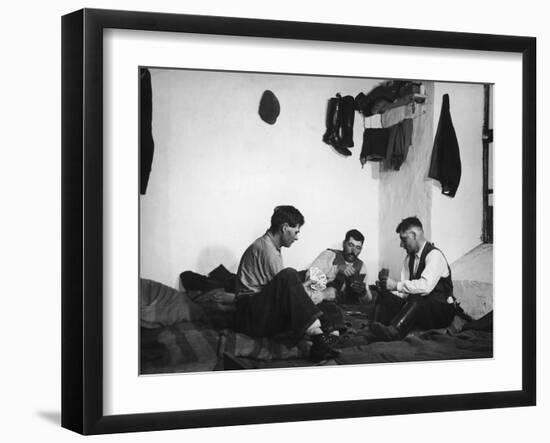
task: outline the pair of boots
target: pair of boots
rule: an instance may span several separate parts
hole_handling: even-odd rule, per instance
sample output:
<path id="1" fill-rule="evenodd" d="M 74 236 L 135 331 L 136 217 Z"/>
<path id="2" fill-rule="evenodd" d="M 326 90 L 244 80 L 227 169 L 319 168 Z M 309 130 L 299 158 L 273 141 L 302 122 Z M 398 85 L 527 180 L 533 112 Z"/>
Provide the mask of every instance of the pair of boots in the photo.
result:
<path id="1" fill-rule="evenodd" d="M 370 327 L 370 329 L 377 339 L 381 341 L 391 341 L 403 339 L 413 327 L 421 307 L 420 304 L 421 302 L 417 300 L 409 300 L 402 308 L 390 323 L 388 326 L 378 321 L 377 308 L 380 306 L 375 307 L 374 320 Z"/>
<path id="2" fill-rule="evenodd" d="M 348 148 L 353 147 L 353 130 L 355 110 L 354 103 L 354 98 L 350 95 L 342 97 L 340 94 L 336 94 L 336 97 L 330 98 L 327 106 L 326 123 L 326 131 L 323 137 L 323 141 L 327 144 L 331 145 L 337 152 L 345 156 L 351 156 L 351 152 Z"/>

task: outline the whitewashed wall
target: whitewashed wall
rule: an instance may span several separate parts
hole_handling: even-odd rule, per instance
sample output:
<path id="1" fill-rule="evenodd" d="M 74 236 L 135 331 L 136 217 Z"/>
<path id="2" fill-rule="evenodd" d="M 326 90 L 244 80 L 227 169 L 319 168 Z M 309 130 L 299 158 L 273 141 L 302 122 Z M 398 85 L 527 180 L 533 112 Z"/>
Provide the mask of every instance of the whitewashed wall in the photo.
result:
<path id="1" fill-rule="evenodd" d="M 152 70 L 153 94 L 153 129 L 155 152 L 147 194 L 140 197 L 141 275 L 176 287 L 179 273 L 188 269 L 205 274 L 221 263 L 234 272 L 244 249 L 267 229 L 273 208 L 280 204 L 293 204 L 302 211 L 306 220 L 299 241 L 283 252 L 285 264 L 300 269 L 306 268 L 323 248 L 338 247 L 346 230 L 357 227 L 368 238 L 361 258 L 366 259 L 371 283 L 375 280 L 379 265 L 388 266 L 397 273 L 403 256 L 394 228 L 403 217 L 415 214 L 422 219 L 428 236 L 443 250 L 451 263 L 480 243 L 482 208 L 481 138 L 483 99 L 483 87 L 479 85 L 436 83 L 426 82 L 429 103 L 424 107 L 426 114 L 414 121 L 413 147 L 407 160 L 399 172 L 380 172 L 378 163 L 368 163 L 363 170 L 358 160 L 362 141 L 363 120 L 357 112 L 355 119 L 353 156 L 346 158 L 339 155 L 321 141 L 325 128 L 326 101 L 336 93 L 356 95 L 360 91 L 370 91 L 380 80 L 176 70 Z M 459 143 L 462 162 L 462 179 L 456 196 L 452 199 L 441 194 L 439 183 L 426 177 L 443 93 L 449 93 L 452 117 Z M 267 125 L 258 115 L 259 99 L 266 88 L 272 90 L 280 101 L 281 113 L 275 125 Z"/>
<path id="2" fill-rule="evenodd" d="M 356 112 L 353 157 L 341 157 L 322 141 L 327 100 L 336 93 L 356 95 L 359 91 L 368 91 L 380 81 L 321 77 L 208 72 L 177 70 L 152 70 L 154 158 L 147 193 L 140 197 L 140 272 L 142 277 L 151 278 L 176 287 L 179 273 L 188 269 L 205 274 L 221 263 L 234 272 L 244 248 L 266 231 L 274 206 L 291 203 L 301 210 L 306 220 L 298 242 L 283 252 L 285 264 L 300 269 L 307 267 L 322 249 L 339 245 L 347 229 L 358 228 L 367 238 L 362 258 L 366 260 L 372 281 L 378 269 L 378 183 L 370 164 L 361 169 L 359 161 L 363 123 Z M 281 112 L 275 125 L 267 125 L 258 115 L 259 99 L 266 88 L 272 90 L 280 100 Z"/>
<path id="3" fill-rule="evenodd" d="M 405 161 L 398 171 L 384 171 L 381 167 L 380 178 L 380 224 L 379 228 L 380 248 L 380 265 L 390 269 L 390 275 L 399 278 L 405 252 L 400 246 L 400 241 L 395 229 L 399 222 L 403 219 L 410 216 L 417 216 L 422 222 L 426 235 L 429 236 L 431 231 L 432 180 L 427 178 L 433 143 L 433 104 L 432 100 L 434 88 L 433 82 L 424 82 L 427 97 L 426 103 L 417 107 L 413 120 L 413 130 L 412 143 Z"/>

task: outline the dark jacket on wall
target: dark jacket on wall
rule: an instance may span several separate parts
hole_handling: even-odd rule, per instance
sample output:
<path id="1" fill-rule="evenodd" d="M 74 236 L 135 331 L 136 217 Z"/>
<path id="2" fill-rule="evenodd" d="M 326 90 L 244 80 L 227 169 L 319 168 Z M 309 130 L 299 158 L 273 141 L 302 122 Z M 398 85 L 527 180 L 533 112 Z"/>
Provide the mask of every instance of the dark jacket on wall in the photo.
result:
<path id="1" fill-rule="evenodd" d="M 140 115 L 140 194 L 145 194 L 146 192 L 152 165 L 154 150 L 154 143 L 152 133 L 152 91 L 151 76 L 148 69 L 140 68 L 140 107 L 139 111 Z"/>
<path id="2" fill-rule="evenodd" d="M 440 117 L 434 142 L 429 173 L 429 177 L 438 180 L 441 184 L 443 194 L 454 198 L 459 185 L 461 176 L 461 163 L 458 143 L 455 131 L 450 114 L 449 95 L 444 93 Z"/>

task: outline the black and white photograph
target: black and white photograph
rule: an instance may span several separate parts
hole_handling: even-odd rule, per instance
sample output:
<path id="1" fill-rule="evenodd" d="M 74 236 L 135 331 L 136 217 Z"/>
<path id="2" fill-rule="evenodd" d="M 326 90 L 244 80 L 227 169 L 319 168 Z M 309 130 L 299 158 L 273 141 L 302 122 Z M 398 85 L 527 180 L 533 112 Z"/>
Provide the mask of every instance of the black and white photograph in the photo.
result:
<path id="1" fill-rule="evenodd" d="M 543 142 L 550 109 L 550 89 L 543 84 L 550 72 L 550 26 L 542 2 L 391 2 L 221 1 L 184 2 L 131 0 L 30 2 L 6 2 L 2 31 L 2 206 L 1 229 L 3 317 L 2 441 L 74 443 L 92 435 L 93 441 L 233 443 L 335 442 L 351 438 L 375 442 L 437 443 L 514 442 L 548 433 L 550 386 L 544 376 L 550 366 L 548 299 L 544 292 L 550 238 L 543 233 L 550 220 L 548 201 L 550 157 Z"/>
<path id="2" fill-rule="evenodd" d="M 139 375 L 313 367 L 402 363 L 493 358 L 493 306 L 501 295 L 493 292 L 493 136 L 493 106 L 495 91 L 494 84 L 416 79 L 352 77 L 139 66 L 139 82 L 139 206 Z"/>

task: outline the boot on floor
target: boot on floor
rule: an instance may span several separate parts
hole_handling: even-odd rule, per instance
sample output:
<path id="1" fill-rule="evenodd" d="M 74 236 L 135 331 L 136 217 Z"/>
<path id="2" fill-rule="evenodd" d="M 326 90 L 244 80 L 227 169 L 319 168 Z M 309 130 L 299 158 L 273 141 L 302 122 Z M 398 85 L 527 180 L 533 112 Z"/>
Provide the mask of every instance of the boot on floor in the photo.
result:
<path id="1" fill-rule="evenodd" d="M 318 363 L 325 360 L 337 357 L 340 353 L 330 345 L 328 340 L 325 334 L 318 334 L 311 337 L 312 343 L 310 350 L 310 360 L 315 363 Z"/>
<path id="2" fill-rule="evenodd" d="M 414 300 L 406 303 L 389 325 L 385 325 L 379 322 L 373 322 L 370 327 L 370 329 L 377 339 L 381 341 L 391 341 L 403 339 L 413 327 L 418 313 L 420 309 L 420 301 Z"/>

